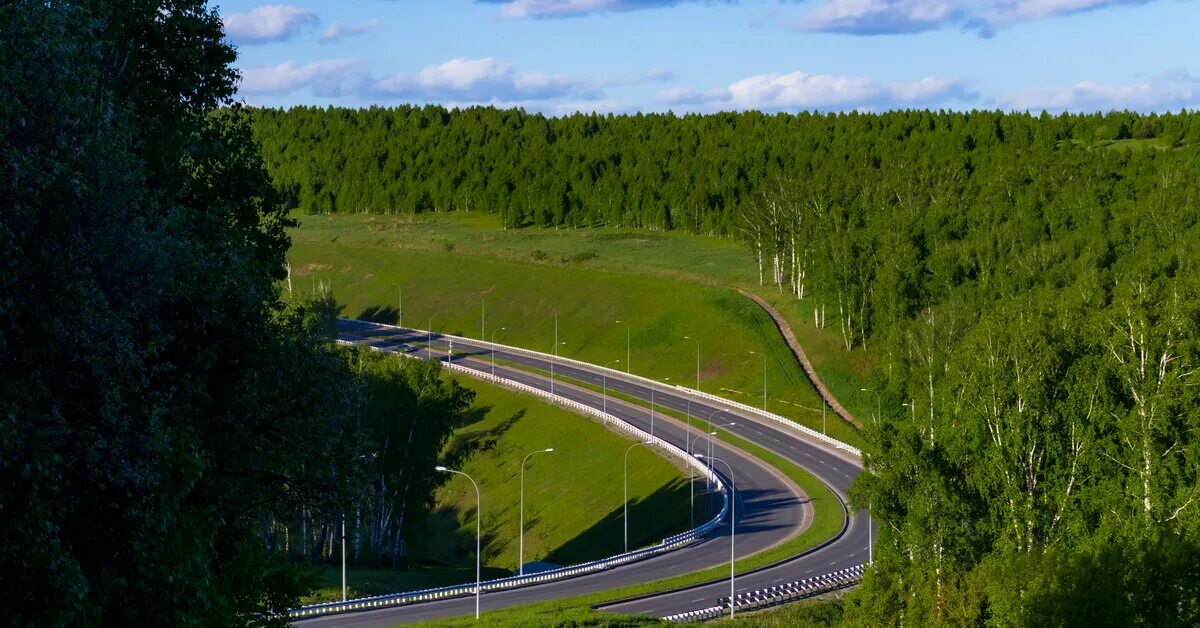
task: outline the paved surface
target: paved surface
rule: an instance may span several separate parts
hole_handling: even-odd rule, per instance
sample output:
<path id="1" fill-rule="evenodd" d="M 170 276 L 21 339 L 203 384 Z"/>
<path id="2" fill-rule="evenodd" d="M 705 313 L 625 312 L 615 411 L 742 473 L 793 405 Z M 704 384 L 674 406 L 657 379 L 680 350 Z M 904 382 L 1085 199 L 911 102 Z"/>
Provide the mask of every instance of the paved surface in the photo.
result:
<path id="1" fill-rule="evenodd" d="M 772 451 L 810 471 L 843 499 L 860 466 L 848 453 L 830 451 L 795 432 L 751 414 L 743 414 L 715 402 L 687 396 L 670 386 L 654 387 L 619 375 L 602 376 L 598 368 L 556 362 L 554 366 L 554 374 L 599 386 L 638 398 L 696 416 L 691 431 L 682 423 L 650 412 L 644 408 L 607 398 L 607 411 L 645 430 L 657 436 L 685 449 L 684 434 L 703 435 L 704 420 L 719 410 L 717 423 L 738 422 L 727 430 Z M 740 558 L 782 543 L 812 522 L 811 508 L 789 480 L 764 464 L 716 440 L 713 453 L 733 465 L 737 487 L 736 553 Z M 729 526 L 725 525 L 704 542 L 651 559 L 596 574 L 523 588 L 484 594 L 480 603 L 483 611 L 607 590 L 729 563 Z M 851 519 L 845 532 L 835 541 L 774 567 L 737 577 L 736 584 L 739 593 L 855 565 L 866 561 L 867 519 L 864 513 Z M 326 626 L 384 626 L 474 613 L 473 596 L 378 610 L 316 618 L 299 623 Z M 718 598 L 730 595 L 729 579 L 606 607 L 616 611 L 660 616 L 711 606 Z M 425 344 L 431 339 L 426 332 L 381 326 L 361 321 L 341 320 L 338 325 L 340 338 L 398 352 L 405 343 Z M 452 360 L 463 366 L 491 373 L 492 348 L 455 339 Z M 600 394 L 555 381 L 554 393 L 597 408 L 605 404 Z M 551 386 L 549 377 L 499 365 L 495 366 L 495 374 L 546 390 Z M 551 367 L 547 359 L 497 348 L 495 359 L 548 372 Z M 416 355 L 445 360 L 448 339 L 432 334 L 432 350 L 420 349 Z M 718 464 L 715 469 L 725 476 L 724 467 Z"/>

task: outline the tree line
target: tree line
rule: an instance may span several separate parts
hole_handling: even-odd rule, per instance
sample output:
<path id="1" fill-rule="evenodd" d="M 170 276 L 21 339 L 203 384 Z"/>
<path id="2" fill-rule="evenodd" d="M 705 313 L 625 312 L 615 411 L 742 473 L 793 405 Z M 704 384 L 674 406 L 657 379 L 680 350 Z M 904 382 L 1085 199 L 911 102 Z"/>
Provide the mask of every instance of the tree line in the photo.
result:
<path id="1" fill-rule="evenodd" d="M 1200 141 L 1200 114 L 1140 115 L 1128 112 L 1050 116 L 983 111 L 961 112 L 899 111 L 879 114 L 759 113 L 598 115 L 581 113 L 554 119 L 520 110 L 477 107 L 450 110 L 432 105 L 358 109 L 305 107 L 252 110 L 254 132 L 271 173 L 291 206 L 312 213 L 341 212 L 404 213 L 446 211 L 479 211 L 499 214 L 506 228 L 616 226 L 735 236 L 742 225 L 741 215 L 754 203 L 756 193 L 779 174 L 825 182 L 827 201 L 836 207 L 850 188 L 888 174 L 882 171 L 902 165 L 913 186 L 936 184 L 966 204 L 993 181 L 1057 155 L 1117 167 L 1096 147 L 1113 141 L 1169 147 L 1192 146 Z"/>

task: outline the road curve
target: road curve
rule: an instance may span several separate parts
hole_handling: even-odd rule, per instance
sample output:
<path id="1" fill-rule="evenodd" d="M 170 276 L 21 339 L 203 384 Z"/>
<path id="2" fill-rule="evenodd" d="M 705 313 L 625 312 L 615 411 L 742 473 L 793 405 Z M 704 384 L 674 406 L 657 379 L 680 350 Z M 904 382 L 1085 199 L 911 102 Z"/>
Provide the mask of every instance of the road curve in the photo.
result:
<path id="1" fill-rule="evenodd" d="M 737 483 L 737 555 L 741 558 L 786 541 L 811 522 L 810 508 L 793 484 L 776 471 L 736 449 L 717 442 L 714 453 L 733 465 Z M 796 432 L 758 417 L 663 386 L 653 392 L 655 404 L 685 413 L 690 408 L 693 416 L 707 417 L 718 410 L 739 423 L 728 430 L 803 467 L 831 488 L 842 500 L 859 468 L 857 460 L 843 452 L 831 451 Z M 723 526 L 707 541 L 654 558 L 597 574 L 523 588 L 483 594 L 482 608 L 488 610 L 590 593 L 682 574 L 729 562 L 728 526 Z M 770 568 L 737 577 L 737 589 L 739 593 L 855 565 L 866 561 L 867 517 L 862 513 L 850 519 L 845 533 L 831 543 Z M 327 616 L 299 622 L 322 626 L 384 626 L 473 613 L 474 599 L 465 597 L 343 615 Z M 614 611 L 662 616 L 709 606 L 730 593 L 728 579 L 609 606 Z M 427 344 L 429 332 L 345 319 L 338 321 L 339 339 L 397 352 L 406 343 Z M 456 337 L 452 359 L 456 364 L 490 373 L 491 347 Z M 651 400 L 651 388 L 639 380 L 604 371 L 608 389 L 639 399 Z M 602 378 L 599 367 L 559 362 L 553 366 L 556 374 L 600 387 Z M 609 398 L 607 411 L 650 432 L 650 411 Z M 657 414 L 653 426 L 654 434 L 684 448 L 685 425 Z M 497 347 L 495 359 L 548 372 L 550 365 L 547 359 Z M 597 408 L 602 407 L 600 394 L 556 381 L 554 393 Z M 495 374 L 543 389 L 550 389 L 549 379 L 543 375 L 497 365 Z M 433 333 L 431 351 L 421 350 L 418 354 L 444 360 L 450 339 Z M 693 428 L 692 435 L 704 433 Z"/>

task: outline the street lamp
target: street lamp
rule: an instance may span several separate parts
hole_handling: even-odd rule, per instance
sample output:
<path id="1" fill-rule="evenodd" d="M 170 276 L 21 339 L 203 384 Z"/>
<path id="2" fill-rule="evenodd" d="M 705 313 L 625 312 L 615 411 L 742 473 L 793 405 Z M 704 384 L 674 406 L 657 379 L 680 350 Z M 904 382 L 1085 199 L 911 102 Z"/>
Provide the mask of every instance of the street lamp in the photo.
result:
<path id="1" fill-rule="evenodd" d="M 876 396 L 877 406 L 877 412 L 874 418 L 877 423 L 879 418 L 881 414 L 881 407 L 880 392 L 875 390 L 864 388 L 860 388 L 860 392 L 868 392 L 872 393 Z"/>
<path id="2" fill-rule="evenodd" d="M 518 575 L 523 576 L 523 568 L 524 564 L 523 555 L 523 543 L 524 521 L 523 515 L 524 509 L 524 478 L 525 462 L 533 455 L 540 453 L 549 453 L 554 451 L 553 447 L 531 452 L 524 457 L 521 464 L 520 477 L 520 531 L 519 554 L 519 571 Z"/>
<path id="3" fill-rule="evenodd" d="M 650 420 L 650 431 L 652 437 L 654 434 L 654 423 L 656 402 L 655 401 L 657 380 L 651 380 L 651 390 L 652 392 L 651 397 Z M 671 377 L 665 377 L 664 380 L 669 381 Z"/>
<path id="4" fill-rule="evenodd" d="M 649 440 L 635 443 L 628 447 L 625 453 L 624 462 L 624 510 L 623 514 L 624 534 L 624 552 L 628 553 L 628 456 L 632 449 L 641 445 L 649 445 L 653 442 Z"/>
<path id="5" fill-rule="evenodd" d="M 477 484 L 473 478 L 467 474 L 463 472 L 447 468 L 441 465 L 435 467 L 436 471 L 461 475 L 470 480 L 475 490 L 477 498 L 476 520 L 477 528 L 476 559 L 475 607 L 475 616 L 478 620 L 480 616 L 480 595 L 481 531 L 480 523 L 481 517 L 481 495 Z"/>
<path id="6" fill-rule="evenodd" d="M 607 397 L 606 388 L 606 373 L 603 371 L 601 371 L 602 379 L 602 409 L 603 413 L 607 414 L 607 406 L 606 401 Z M 621 362 L 620 358 L 606 363 L 610 365 Z"/>
<path id="7" fill-rule="evenodd" d="M 403 309 L 402 286 L 398 286 L 398 316 L 397 327 L 403 327 L 402 311 Z"/>
<path id="8" fill-rule="evenodd" d="M 430 316 L 429 321 L 427 327 L 427 332 L 428 336 L 427 341 L 427 359 L 432 359 L 432 316 Z"/>
<path id="9" fill-rule="evenodd" d="M 727 428 L 731 426 L 735 426 L 737 422 L 730 422 L 719 425 L 715 425 L 714 418 L 717 414 L 728 411 L 721 409 L 717 409 L 711 413 L 708 419 L 709 427 L 710 428 L 708 442 L 709 446 L 708 455 L 711 459 L 714 453 L 714 441 L 713 437 L 717 435 L 720 428 Z M 712 471 L 712 465 L 710 461 L 709 468 L 710 474 Z M 710 508 L 713 497 L 710 492 Z"/>
<path id="10" fill-rule="evenodd" d="M 710 456 L 708 460 L 720 462 L 726 466 L 729 471 L 731 484 L 730 509 L 731 545 L 730 580 L 730 617 L 732 618 L 734 614 L 735 592 L 735 554 L 736 532 L 736 482 L 732 468 L 728 463 L 721 459 Z M 706 457 L 702 454 L 694 454 L 697 458 L 702 459 Z"/>
<path id="11" fill-rule="evenodd" d="M 684 336 L 684 339 L 692 339 L 696 344 L 696 390 L 700 390 L 700 343 L 698 339 L 691 338 L 688 336 Z"/>
<path id="12" fill-rule="evenodd" d="M 694 438 L 687 438 L 687 444 L 686 451 L 689 456 L 693 456 L 695 443 L 706 436 L 715 435 L 716 431 L 698 435 Z M 691 523 L 693 528 L 695 527 L 694 522 L 694 475 L 691 473 L 695 470 L 689 464 L 689 471 L 690 483 L 692 488 L 691 503 Z M 711 479 L 706 476 L 706 492 L 711 490 Z"/>
<path id="13" fill-rule="evenodd" d="M 341 538 L 342 586 L 342 602 L 347 602 L 347 581 L 346 558 L 346 539 L 345 516 L 343 513 L 341 524 Z"/>
<path id="14" fill-rule="evenodd" d="M 762 354 L 755 351 L 749 353 L 759 355 L 763 358 L 763 411 L 767 412 L 767 358 L 765 354 Z"/>
<path id="15" fill-rule="evenodd" d="M 484 295 L 488 293 L 485 291 L 479 293 L 479 340 L 487 340 L 487 336 L 485 332 L 487 325 L 487 306 L 484 302 Z"/>
<path id="16" fill-rule="evenodd" d="M 554 393 L 554 368 L 557 356 L 559 342 L 558 337 L 558 309 L 552 308 L 554 315 L 554 323 L 555 327 L 553 351 L 553 356 L 550 367 L 550 391 L 553 396 Z"/>
<path id="17" fill-rule="evenodd" d="M 630 350 L 631 345 L 630 341 L 631 337 L 630 327 L 628 323 L 623 323 L 619 320 L 615 321 L 616 324 L 623 324 L 626 326 L 627 334 L 627 347 L 626 370 L 628 375 L 630 372 L 630 365 L 631 361 Z"/>
<path id="18" fill-rule="evenodd" d="M 491 336 L 492 345 L 491 348 L 491 373 L 494 378 L 495 375 L 495 336 L 498 331 L 502 331 L 506 329 L 506 327 L 501 327 L 501 328 L 494 330 Z"/>

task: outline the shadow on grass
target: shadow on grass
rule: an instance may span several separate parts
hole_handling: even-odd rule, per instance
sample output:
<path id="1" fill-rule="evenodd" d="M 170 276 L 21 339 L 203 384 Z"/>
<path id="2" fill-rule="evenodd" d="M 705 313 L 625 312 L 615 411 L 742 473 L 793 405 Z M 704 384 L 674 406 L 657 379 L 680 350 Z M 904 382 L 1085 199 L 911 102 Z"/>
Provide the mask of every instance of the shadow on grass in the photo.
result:
<path id="1" fill-rule="evenodd" d="M 523 407 L 493 427 L 488 429 L 465 433 L 456 433 L 447 446 L 442 457 L 446 466 L 455 467 L 460 466 L 477 454 L 494 449 L 500 438 L 525 416 L 526 411 Z M 455 426 L 456 431 L 484 420 L 491 410 L 491 406 L 472 407 L 463 415 L 463 419 Z"/>
<path id="2" fill-rule="evenodd" d="M 437 508 L 427 515 L 425 542 L 421 548 L 414 548 L 419 558 L 450 565 L 459 565 L 472 559 L 475 549 L 475 536 L 473 532 L 473 523 L 464 524 L 459 522 L 473 522 L 476 515 L 472 493 L 469 507 L 462 511 L 449 507 Z M 475 455 L 494 449 L 502 437 L 526 415 L 526 409 L 520 409 L 491 428 L 465 433 L 457 433 L 447 445 L 441 458 L 445 467 L 460 468 Z M 501 525 L 494 525 L 483 529 L 481 535 L 485 563 L 489 557 L 500 555 L 508 545 L 508 537 L 499 533 Z M 457 430 L 484 420 L 492 410 L 492 406 L 478 406 L 470 409 L 456 427 Z"/>
<path id="3" fill-rule="evenodd" d="M 399 323 L 399 312 L 397 308 L 390 306 L 370 306 L 360 312 L 356 318 L 360 320 L 394 325 Z"/>
<path id="4" fill-rule="evenodd" d="M 639 500 L 631 499 L 629 506 L 629 549 L 655 544 L 670 535 L 687 530 L 690 522 L 687 510 L 689 499 L 688 480 L 676 479 L 660 487 L 648 496 Z M 577 536 L 550 552 L 544 560 L 555 563 L 567 565 L 590 561 L 624 552 L 624 507 L 617 507 L 604 516 L 601 520 Z M 697 521 L 703 520 L 698 514 Z M 697 499 L 697 507 L 702 501 Z"/>

